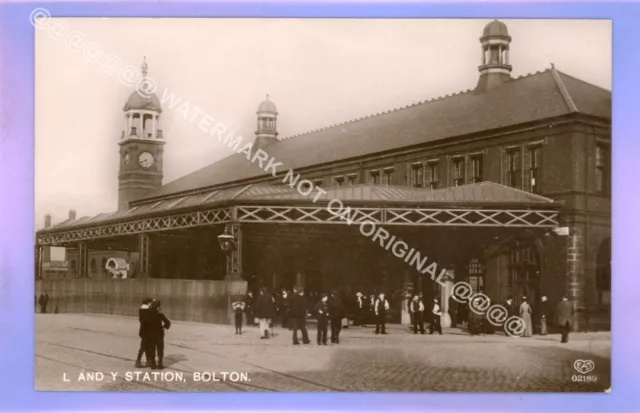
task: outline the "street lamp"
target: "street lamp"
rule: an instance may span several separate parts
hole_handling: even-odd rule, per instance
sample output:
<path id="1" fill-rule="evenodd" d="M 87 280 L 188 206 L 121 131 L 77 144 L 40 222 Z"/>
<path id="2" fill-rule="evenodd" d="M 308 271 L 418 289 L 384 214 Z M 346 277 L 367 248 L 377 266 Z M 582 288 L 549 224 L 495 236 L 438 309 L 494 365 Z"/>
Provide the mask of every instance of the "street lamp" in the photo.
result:
<path id="1" fill-rule="evenodd" d="M 225 225 L 224 233 L 217 237 L 221 250 L 226 254 L 224 255 L 230 256 L 232 253 L 237 250 L 237 241 L 231 233 L 231 229 L 229 225 Z M 227 265 L 227 274 L 226 274 L 228 289 L 228 307 L 230 324 L 232 321 L 231 319 L 232 315 L 231 306 L 232 302 L 231 297 L 231 292 L 232 282 L 231 284 L 232 275 L 230 272 L 232 271 L 229 265 Z M 232 258 L 230 257 L 226 259 L 228 260 Z"/>
<path id="2" fill-rule="evenodd" d="M 230 234 L 229 226 L 226 226 L 223 234 L 222 234 L 217 237 L 220 245 L 221 250 L 227 254 L 229 254 L 237 249 L 237 241 L 234 236 Z"/>

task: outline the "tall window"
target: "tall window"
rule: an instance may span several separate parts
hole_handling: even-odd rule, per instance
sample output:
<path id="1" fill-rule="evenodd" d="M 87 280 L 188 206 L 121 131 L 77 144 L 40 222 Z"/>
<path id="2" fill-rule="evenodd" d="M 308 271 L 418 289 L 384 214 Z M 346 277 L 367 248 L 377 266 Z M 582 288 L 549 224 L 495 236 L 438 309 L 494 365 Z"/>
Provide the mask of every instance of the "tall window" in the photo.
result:
<path id="1" fill-rule="evenodd" d="M 380 182 L 380 172 L 377 170 L 373 170 L 369 172 L 369 182 L 375 184 L 379 184 Z"/>
<path id="2" fill-rule="evenodd" d="M 529 167 L 530 177 L 530 184 L 531 192 L 536 194 L 540 193 L 540 180 L 541 148 L 540 146 L 529 147 L 529 155 L 530 163 Z"/>
<path id="3" fill-rule="evenodd" d="M 520 149 L 507 152 L 507 185 L 511 187 L 517 188 L 521 188 L 521 162 Z"/>
<path id="4" fill-rule="evenodd" d="M 439 166 L 438 162 L 432 162 L 428 164 L 427 169 L 428 185 L 431 190 L 439 188 L 438 187 L 439 178 L 438 167 Z"/>
<path id="5" fill-rule="evenodd" d="M 517 297 L 525 295 L 529 298 L 529 302 L 536 302 L 540 280 L 539 267 L 539 258 L 535 246 L 529 243 L 517 242 L 512 247 L 510 251 L 509 269 L 511 278 L 515 283 L 518 289 L 516 292 Z"/>
<path id="6" fill-rule="evenodd" d="M 348 185 L 355 185 L 357 182 L 357 174 L 352 174 L 347 176 L 347 181 Z"/>
<path id="7" fill-rule="evenodd" d="M 472 181 L 474 183 L 483 182 L 483 158 L 482 154 L 475 154 L 470 159 L 471 163 Z"/>
<path id="8" fill-rule="evenodd" d="M 345 182 L 345 180 L 344 176 L 339 176 L 334 178 L 334 185 L 340 187 L 338 186 L 343 186 Z"/>
<path id="9" fill-rule="evenodd" d="M 478 259 L 471 259 L 468 265 L 468 281 L 470 286 L 474 292 L 483 292 L 484 288 L 484 267 Z"/>
<path id="10" fill-rule="evenodd" d="M 424 169 L 422 164 L 415 164 L 411 165 L 411 182 L 410 182 L 412 186 L 420 188 L 423 187 L 423 183 Z"/>
<path id="11" fill-rule="evenodd" d="M 610 180 L 610 170 L 609 163 L 610 157 L 609 148 L 604 145 L 596 145 L 596 191 L 601 194 L 607 194 L 609 190 Z"/>
<path id="12" fill-rule="evenodd" d="M 387 185 L 391 185 L 393 182 L 393 177 L 394 169 L 392 168 L 388 168 L 383 170 L 382 179 L 382 184 Z"/>
<path id="13" fill-rule="evenodd" d="M 97 264 L 95 258 L 93 258 L 90 263 L 90 269 L 91 273 L 95 273 L 97 270 Z"/>
<path id="14" fill-rule="evenodd" d="M 453 158 L 453 186 L 460 186 L 464 184 L 465 167 L 464 158 L 460 157 L 460 158 Z"/>

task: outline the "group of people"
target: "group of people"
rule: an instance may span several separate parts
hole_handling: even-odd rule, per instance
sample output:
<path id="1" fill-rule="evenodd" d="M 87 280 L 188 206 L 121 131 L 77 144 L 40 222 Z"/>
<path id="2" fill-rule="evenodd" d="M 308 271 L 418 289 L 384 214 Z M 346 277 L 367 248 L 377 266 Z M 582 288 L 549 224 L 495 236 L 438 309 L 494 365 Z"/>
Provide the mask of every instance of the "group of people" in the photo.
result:
<path id="1" fill-rule="evenodd" d="M 167 317 L 162 313 L 160 301 L 149 298 L 145 298 L 142 302 L 139 312 L 139 336 L 141 339 L 140 346 L 135 364 L 136 368 L 150 367 L 152 369 L 163 369 L 164 347 L 164 330 L 170 328 L 171 323 Z M 142 365 L 142 357 L 144 354 L 146 358 L 146 363 Z"/>
<path id="2" fill-rule="evenodd" d="M 534 329 L 533 318 L 534 314 L 527 296 L 521 297 L 521 303 L 517 311 L 512 297 L 508 297 L 503 306 L 507 312 L 507 319 L 513 316 L 518 316 L 522 319 L 524 324 L 520 336 L 525 337 L 529 337 L 533 336 Z M 557 304 L 555 313 L 556 319 L 556 324 L 559 328 L 561 332 L 561 342 L 564 343 L 568 342 L 568 337 L 571 326 L 571 321 L 575 315 L 575 311 L 572 305 L 568 300 L 566 296 L 563 296 L 561 301 Z M 470 308 L 468 318 L 468 327 L 470 334 L 474 335 L 481 334 L 493 334 L 495 330 L 495 326 L 486 318 L 484 314 L 475 312 Z M 543 295 L 537 310 L 537 315 L 540 327 L 540 335 L 548 335 L 550 327 L 553 323 L 551 319 L 552 314 L 547 297 Z M 480 308 L 482 304 L 476 303 L 475 308 Z"/>
<path id="3" fill-rule="evenodd" d="M 327 345 L 329 327 L 331 331 L 330 338 L 331 343 L 339 344 L 340 340 L 339 336 L 342 328 L 343 319 L 346 315 L 343 303 L 337 291 L 333 291 L 330 295 L 322 294 L 320 298 L 309 312 L 303 288 L 297 287 L 290 293 L 285 290 L 277 298 L 265 288 L 261 289 L 259 295 L 255 298 L 250 291 L 244 301 L 237 301 L 232 304 L 235 315 L 236 334 L 242 334 L 243 313 L 245 313 L 248 325 L 254 325 L 257 319 L 262 339 L 268 339 L 274 335 L 270 331 L 276 316 L 280 317 L 282 327 L 292 331 L 292 340 L 294 345 L 299 345 L 298 330 L 302 333 L 302 344 L 309 344 L 310 342 L 306 325 L 307 317 L 311 314 L 315 315 L 317 320 L 317 345 Z"/>
<path id="4" fill-rule="evenodd" d="M 299 344 L 298 329 L 302 333 L 302 344 L 308 344 L 307 317 L 314 316 L 317 321 L 317 345 L 326 345 L 329 339 L 332 344 L 340 344 L 340 333 L 345 326 L 348 311 L 353 321 L 353 325 L 365 327 L 369 324 L 375 324 L 374 334 L 388 334 L 386 324 L 390 309 L 390 304 L 384 293 L 380 293 L 376 296 L 372 294 L 368 299 L 359 291 L 350 306 L 349 310 L 335 289 L 331 294 L 321 294 L 319 300 L 309 306 L 302 287 L 297 287 L 290 293 L 284 289 L 280 296 L 270 294 L 266 288 L 261 289 L 258 296 L 254 297 L 251 290 L 243 301 L 236 301 L 232 303 L 235 319 L 236 334 L 242 334 L 243 315 L 246 315 L 248 325 L 258 324 L 262 339 L 269 339 L 272 335 L 273 324 L 276 317 L 280 318 L 282 327 L 292 331 L 292 341 L 294 345 Z M 428 310 L 421 293 L 413 296 L 408 306 L 414 333 L 426 334 L 424 322 L 429 322 L 430 334 L 437 333 L 442 334 L 440 319 L 442 313 L 437 297 Z"/>
<path id="5" fill-rule="evenodd" d="M 389 305 L 384 293 L 380 293 L 377 298 L 373 293 L 368 298 L 360 292 L 357 291 L 353 311 L 354 326 L 365 326 L 373 322 L 376 326 L 375 334 L 387 334 L 385 326 Z M 441 311 L 438 299 L 434 298 L 433 303 L 428 310 L 422 293 L 412 295 L 408 305 L 408 309 L 414 334 L 426 334 L 424 326 L 425 322 L 429 322 L 429 328 L 430 334 L 437 332 L 442 335 L 442 330 L 440 321 Z"/>

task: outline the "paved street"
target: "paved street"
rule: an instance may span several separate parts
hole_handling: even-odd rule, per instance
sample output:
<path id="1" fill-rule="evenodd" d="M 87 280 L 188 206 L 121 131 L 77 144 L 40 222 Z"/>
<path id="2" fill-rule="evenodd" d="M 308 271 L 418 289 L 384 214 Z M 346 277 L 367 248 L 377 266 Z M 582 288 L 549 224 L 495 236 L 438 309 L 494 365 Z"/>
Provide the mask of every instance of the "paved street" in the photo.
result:
<path id="1" fill-rule="evenodd" d="M 342 332 L 340 345 L 315 346 L 315 326 L 308 329 L 313 345 L 292 347 L 290 332 L 276 326 L 274 339 L 260 340 L 257 328 L 247 329 L 242 336 L 234 335 L 234 327 L 193 323 L 174 322 L 165 339 L 165 369 L 162 377 L 144 377 L 144 373 L 157 372 L 149 369 L 135 369 L 133 365 L 139 344 L 137 319 L 128 317 L 74 314 L 36 314 L 35 390 L 130 391 L 405 391 L 529 392 L 602 391 L 610 387 L 610 333 L 573 333 L 568 344 L 559 344 L 559 335 L 528 338 L 513 338 L 497 335 L 472 337 L 456 329 L 447 330 L 443 336 L 417 335 L 409 334 L 399 326 L 392 326 L 389 335 L 375 335 L 371 328 L 350 328 Z M 586 375 L 579 374 L 573 367 L 576 360 L 594 361 L 595 369 Z M 197 375 L 207 372 L 215 373 L 216 381 L 197 381 Z M 573 382 L 571 376 L 596 376 L 596 382 Z M 80 381 L 81 373 L 94 375 L 93 380 Z M 104 374 L 102 381 L 98 373 Z"/>

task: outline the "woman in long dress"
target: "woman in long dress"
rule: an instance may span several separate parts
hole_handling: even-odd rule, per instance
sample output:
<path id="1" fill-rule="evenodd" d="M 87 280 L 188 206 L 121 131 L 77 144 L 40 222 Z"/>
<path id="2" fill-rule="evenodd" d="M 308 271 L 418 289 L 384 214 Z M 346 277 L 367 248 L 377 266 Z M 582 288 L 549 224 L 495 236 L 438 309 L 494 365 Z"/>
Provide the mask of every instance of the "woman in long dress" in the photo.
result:
<path id="1" fill-rule="evenodd" d="M 522 336 L 527 337 L 531 337 L 533 333 L 532 319 L 531 316 L 532 311 L 530 306 L 527 301 L 527 297 L 523 297 L 523 301 L 520 307 L 520 317 L 524 320 L 525 326 Z"/>

